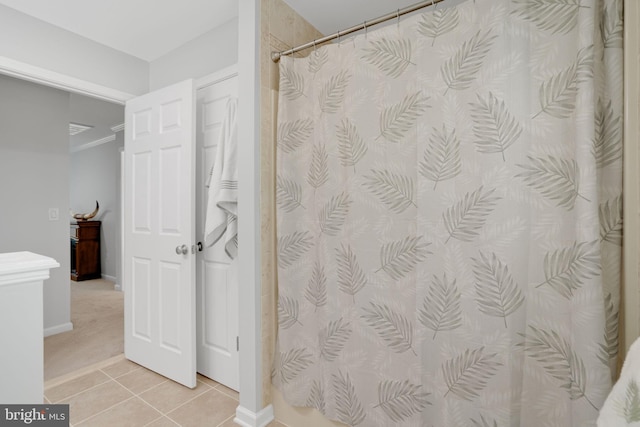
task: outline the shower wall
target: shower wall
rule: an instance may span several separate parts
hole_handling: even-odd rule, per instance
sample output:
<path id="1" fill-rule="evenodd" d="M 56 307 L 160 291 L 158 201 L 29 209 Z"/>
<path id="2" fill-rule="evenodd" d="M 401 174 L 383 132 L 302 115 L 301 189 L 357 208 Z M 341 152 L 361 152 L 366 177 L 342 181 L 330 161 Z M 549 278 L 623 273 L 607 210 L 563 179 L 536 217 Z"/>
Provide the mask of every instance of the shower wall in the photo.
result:
<path id="1" fill-rule="evenodd" d="M 275 210 L 275 171 L 276 119 L 279 79 L 278 65 L 270 59 L 271 51 L 282 51 L 321 37 L 320 33 L 282 0 L 261 0 L 261 41 L 260 46 L 261 104 L 261 219 L 262 247 L 261 251 L 262 273 L 262 366 L 263 407 L 272 403 L 271 373 L 277 326 L 277 281 Z"/>

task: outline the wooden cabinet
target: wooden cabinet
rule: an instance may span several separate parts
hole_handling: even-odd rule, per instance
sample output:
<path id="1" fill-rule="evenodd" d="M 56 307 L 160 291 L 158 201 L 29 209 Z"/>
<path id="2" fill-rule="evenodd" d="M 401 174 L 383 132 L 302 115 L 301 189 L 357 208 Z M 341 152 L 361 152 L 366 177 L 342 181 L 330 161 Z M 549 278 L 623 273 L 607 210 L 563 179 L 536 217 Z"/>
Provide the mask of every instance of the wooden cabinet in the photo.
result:
<path id="1" fill-rule="evenodd" d="M 78 224 L 71 224 L 71 280 L 78 281 L 99 278 L 101 277 L 100 244 L 100 221 L 78 221 Z"/>

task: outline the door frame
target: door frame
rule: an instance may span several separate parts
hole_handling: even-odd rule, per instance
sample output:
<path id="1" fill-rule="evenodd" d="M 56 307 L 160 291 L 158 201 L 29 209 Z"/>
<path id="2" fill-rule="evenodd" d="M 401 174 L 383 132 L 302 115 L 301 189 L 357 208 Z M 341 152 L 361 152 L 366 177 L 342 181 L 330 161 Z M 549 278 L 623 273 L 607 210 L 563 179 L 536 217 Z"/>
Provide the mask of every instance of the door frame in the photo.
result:
<path id="1" fill-rule="evenodd" d="M 251 28 L 250 33 L 240 37 L 240 48 L 238 64 L 228 67 L 196 80 L 196 89 L 209 85 L 224 79 L 224 73 L 235 72 L 240 76 L 238 123 L 253 123 L 253 126 L 239 126 L 239 140 L 242 136 L 254 150 L 242 150 L 238 157 L 238 167 L 242 172 L 239 176 L 239 201 L 244 202 L 241 211 L 244 220 L 238 223 L 238 235 L 248 237 L 244 246 L 239 248 L 240 258 L 238 268 L 242 272 L 239 278 L 239 293 L 243 299 L 239 309 L 242 352 L 239 360 L 240 378 L 240 405 L 237 410 L 237 419 L 242 425 L 251 426 L 266 425 L 273 417 L 273 407 L 263 403 L 261 306 L 260 215 L 260 155 L 259 78 L 257 70 L 259 33 L 259 6 L 252 0 L 241 0 L 240 4 L 239 24 L 240 30 Z M 0 56 L 0 74 L 6 75 L 50 87 L 99 99 L 122 105 L 128 100 L 138 96 L 132 94 L 2 56 Z M 250 47 L 243 51 L 243 46 Z"/>

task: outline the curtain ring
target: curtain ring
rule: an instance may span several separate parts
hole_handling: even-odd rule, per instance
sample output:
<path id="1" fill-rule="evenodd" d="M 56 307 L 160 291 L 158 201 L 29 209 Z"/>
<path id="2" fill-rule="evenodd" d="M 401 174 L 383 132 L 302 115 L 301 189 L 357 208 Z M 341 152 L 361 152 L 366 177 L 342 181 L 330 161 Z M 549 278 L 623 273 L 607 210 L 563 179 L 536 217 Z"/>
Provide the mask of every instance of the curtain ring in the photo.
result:
<path id="1" fill-rule="evenodd" d="M 316 50 L 316 41 L 314 38 L 313 42 L 313 46 L 315 52 Z"/>
<path id="2" fill-rule="evenodd" d="M 400 16 L 399 9 L 397 9 L 397 25 L 399 29 L 400 20 Z"/>
<path id="3" fill-rule="evenodd" d="M 341 40 L 341 35 L 339 30 L 337 34 L 338 41 L 338 45 L 340 46 Z"/>
<path id="4" fill-rule="evenodd" d="M 368 31 L 366 19 L 363 23 L 365 34 L 365 39 L 367 39 Z"/>

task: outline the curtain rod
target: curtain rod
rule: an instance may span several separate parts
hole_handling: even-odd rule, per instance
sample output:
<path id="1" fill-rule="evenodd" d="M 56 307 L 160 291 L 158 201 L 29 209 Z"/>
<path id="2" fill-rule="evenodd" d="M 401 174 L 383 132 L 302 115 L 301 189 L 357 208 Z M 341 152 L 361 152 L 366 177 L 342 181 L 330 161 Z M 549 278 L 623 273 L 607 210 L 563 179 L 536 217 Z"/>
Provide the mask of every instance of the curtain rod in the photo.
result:
<path id="1" fill-rule="evenodd" d="M 278 62 L 282 56 L 289 55 L 314 46 L 352 33 L 380 23 L 393 19 L 397 19 L 401 16 L 429 6 L 435 5 L 445 0 L 426 0 L 413 5 L 379 17 L 369 21 L 365 21 L 361 24 L 337 32 L 331 35 L 320 38 L 288 50 L 278 52 L 274 51 L 271 54 L 271 58 L 273 62 Z"/>

